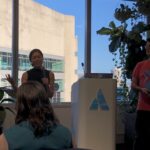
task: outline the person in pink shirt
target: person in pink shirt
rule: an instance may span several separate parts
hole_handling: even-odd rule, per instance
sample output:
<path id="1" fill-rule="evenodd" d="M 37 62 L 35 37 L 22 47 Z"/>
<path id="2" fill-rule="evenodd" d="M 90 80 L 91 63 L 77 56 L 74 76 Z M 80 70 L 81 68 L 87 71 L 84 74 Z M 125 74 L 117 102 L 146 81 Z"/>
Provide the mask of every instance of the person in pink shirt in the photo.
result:
<path id="1" fill-rule="evenodd" d="M 131 87 L 136 90 L 138 91 L 138 101 L 137 108 L 136 121 L 135 125 L 136 135 L 134 145 L 134 150 L 145 150 L 150 149 L 150 141 L 149 143 L 150 137 L 150 38 L 148 38 L 145 47 L 146 51 L 147 59 L 142 61 L 138 63 L 137 64 L 134 69 L 132 75 L 132 80 Z"/>

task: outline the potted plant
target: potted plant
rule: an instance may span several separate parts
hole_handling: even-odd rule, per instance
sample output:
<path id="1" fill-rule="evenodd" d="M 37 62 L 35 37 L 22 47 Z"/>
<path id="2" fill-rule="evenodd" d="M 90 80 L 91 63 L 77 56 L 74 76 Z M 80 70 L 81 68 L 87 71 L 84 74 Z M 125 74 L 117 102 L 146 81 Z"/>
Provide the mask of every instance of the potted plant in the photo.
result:
<path id="1" fill-rule="evenodd" d="M 13 102 L 14 104 L 15 100 L 12 98 L 4 98 L 4 94 L 5 94 L 4 90 L 0 89 L 0 135 L 2 132 L 2 126 L 4 121 L 6 117 L 6 110 L 7 110 L 14 114 L 15 116 L 15 113 L 11 108 L 4 104 L 4 103 Z"/>

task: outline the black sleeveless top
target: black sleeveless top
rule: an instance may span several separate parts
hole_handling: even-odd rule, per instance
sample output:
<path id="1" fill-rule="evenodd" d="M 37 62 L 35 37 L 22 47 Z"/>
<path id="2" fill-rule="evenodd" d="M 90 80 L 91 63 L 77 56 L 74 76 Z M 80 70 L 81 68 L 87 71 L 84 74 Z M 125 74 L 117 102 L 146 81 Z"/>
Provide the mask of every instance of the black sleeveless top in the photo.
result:
<path id="1" fill-rule="evenodd" d="M 34 68 L 32 70 L 31 68 L 28 72 L 27 70 L 28 77 L 28 81 L 37 81 L 43 84 L 42 82 L 42 78 L 48 78 L 49 80 L 49 72 L 51 72 L 45 69 L 43 70 L 44 69 Z"/>

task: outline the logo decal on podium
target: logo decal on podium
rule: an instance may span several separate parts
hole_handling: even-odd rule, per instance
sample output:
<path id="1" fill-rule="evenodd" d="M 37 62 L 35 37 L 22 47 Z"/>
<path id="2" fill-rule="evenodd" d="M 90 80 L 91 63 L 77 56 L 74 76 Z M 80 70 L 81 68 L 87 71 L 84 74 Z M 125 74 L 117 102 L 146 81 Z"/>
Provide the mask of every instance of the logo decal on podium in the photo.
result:
<path id="1" fill-rule="evenodd" d="M 99 89 L 97 93 L 97 96 L 96 97 L 92 102 L 90 106 L 90 110 L 95 110 L 102 109 L 104 111 L 108 111 L 109 109 L 109 107 L 106 101 L 103 93 L 101 89 Z"/>

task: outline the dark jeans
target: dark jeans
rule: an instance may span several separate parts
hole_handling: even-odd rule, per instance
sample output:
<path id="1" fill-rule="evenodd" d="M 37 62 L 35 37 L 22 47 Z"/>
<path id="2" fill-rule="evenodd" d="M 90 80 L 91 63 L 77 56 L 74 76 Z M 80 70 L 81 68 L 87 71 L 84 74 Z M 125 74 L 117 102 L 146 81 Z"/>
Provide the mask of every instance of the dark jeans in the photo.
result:
<path id="1" fill-rule="evenodd" d="M 137 111 L 136 121 L 135 125 L 136 135 L 134 144 L 134 148 L 132 149 L 137 150 L 150 150 L 150 111 L 144 111 L 138 110 L 140 111 Z"/>

